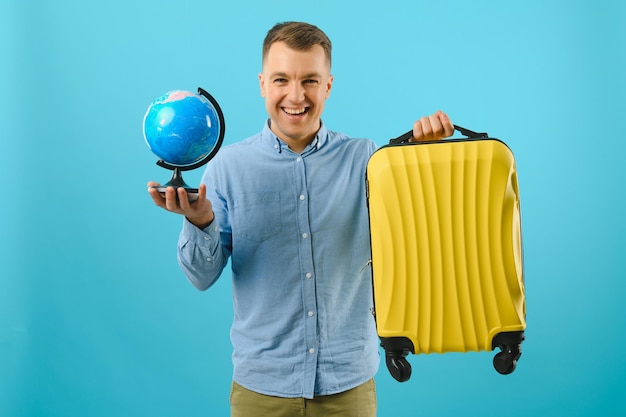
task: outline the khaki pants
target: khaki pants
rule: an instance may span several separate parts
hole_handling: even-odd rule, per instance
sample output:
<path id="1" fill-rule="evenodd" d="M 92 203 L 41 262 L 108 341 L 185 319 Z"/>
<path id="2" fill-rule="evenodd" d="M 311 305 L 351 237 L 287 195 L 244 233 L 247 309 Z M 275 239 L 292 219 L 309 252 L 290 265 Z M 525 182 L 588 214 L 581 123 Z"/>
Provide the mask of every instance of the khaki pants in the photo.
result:
<path id="1" fill-rule="evenodd" d="M 325 396 L 319 396 L 312 399 L 274 397 L 256 393 L 246 389 L 233 382 L 231 390 L 230 402 L 231 406 L 231 417 L 328 417 L 332 416 L 343 417 L 376 417 L 376 400 L 375 383 L 372 379 L 353 389 L 337 394 Z"/>

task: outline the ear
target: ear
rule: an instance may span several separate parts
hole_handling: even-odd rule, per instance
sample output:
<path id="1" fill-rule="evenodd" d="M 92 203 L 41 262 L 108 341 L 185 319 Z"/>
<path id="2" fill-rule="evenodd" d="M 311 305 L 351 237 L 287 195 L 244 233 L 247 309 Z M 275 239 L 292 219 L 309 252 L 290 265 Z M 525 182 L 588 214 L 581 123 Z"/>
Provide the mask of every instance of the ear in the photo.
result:
<path id="1" fill-rule="evenodd" d="M 261 97 L 265 98 L 265 93 L 264 89 L 265 81 L 262 73 L 259 73 L 258 76 L 259 81 L 259 85 Z"/>
<path id="2" fill-rule="evenodd" d="M 330 73 L 326 86 L 326 91 L 325 98 L 328 99 L 330 95 L 330 90 L 331 92 L 333 82 L 334 80 L 334 76 L 331 74 Z"/>

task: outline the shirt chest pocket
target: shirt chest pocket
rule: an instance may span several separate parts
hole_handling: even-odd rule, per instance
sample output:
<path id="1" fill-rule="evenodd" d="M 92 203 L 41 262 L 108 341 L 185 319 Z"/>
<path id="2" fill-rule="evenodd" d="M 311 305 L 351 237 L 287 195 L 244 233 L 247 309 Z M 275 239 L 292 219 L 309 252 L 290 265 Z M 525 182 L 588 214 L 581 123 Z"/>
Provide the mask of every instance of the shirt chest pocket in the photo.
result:
<path id="1" fill-rule="evenodd" d="M 240 194 L 235 197 L 233 204 L 233 212 L 231 217 L 232 231 L 234 237 L 239 237 L 259 242 L 266 240 L 280 233 L 281 231 L 281 213 L 280 194 L 277 192 L 260 192 L 258 193 L 250 193 Z"/>

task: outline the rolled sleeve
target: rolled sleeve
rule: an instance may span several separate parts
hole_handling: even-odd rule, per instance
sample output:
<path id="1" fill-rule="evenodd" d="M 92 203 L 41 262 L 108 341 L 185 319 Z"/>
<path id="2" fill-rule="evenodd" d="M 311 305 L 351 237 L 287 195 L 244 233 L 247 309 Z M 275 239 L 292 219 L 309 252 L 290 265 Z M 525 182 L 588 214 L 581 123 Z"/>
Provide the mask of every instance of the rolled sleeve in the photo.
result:
<path id="1" fill-rule="evenodd" d="M 215 221 L 205 228 L 201 230 L 186 219 L 184 219 L 182 229 L 179 237 L 178 248 L 178 261 L 181 268 L 191 283 L 199 290 L 205 290 L 215 283 L 221 274 L 226 263 L 227 257 L 220 244 L 220 238 L 219 227 Z"/>

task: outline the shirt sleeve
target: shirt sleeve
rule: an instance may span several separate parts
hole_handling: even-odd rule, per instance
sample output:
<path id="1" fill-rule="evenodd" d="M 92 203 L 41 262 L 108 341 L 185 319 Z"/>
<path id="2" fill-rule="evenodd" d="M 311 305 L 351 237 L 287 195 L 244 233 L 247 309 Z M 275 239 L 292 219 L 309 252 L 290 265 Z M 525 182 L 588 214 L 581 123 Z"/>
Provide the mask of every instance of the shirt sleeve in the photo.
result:
<path id="1" fill-rule="evenodd" d="M 199 290 L 206 290 L 215 283 L 221 274 L 227 262 L 229 254 L 220 243 L 220 234 L 218 224 L 215 220 L 208 226 L 202 230 L 191 223 L 185 218 L 183 224 L 178 243 L 178 261 L 181 268 L 192 285 L 193 285 Z"/>

